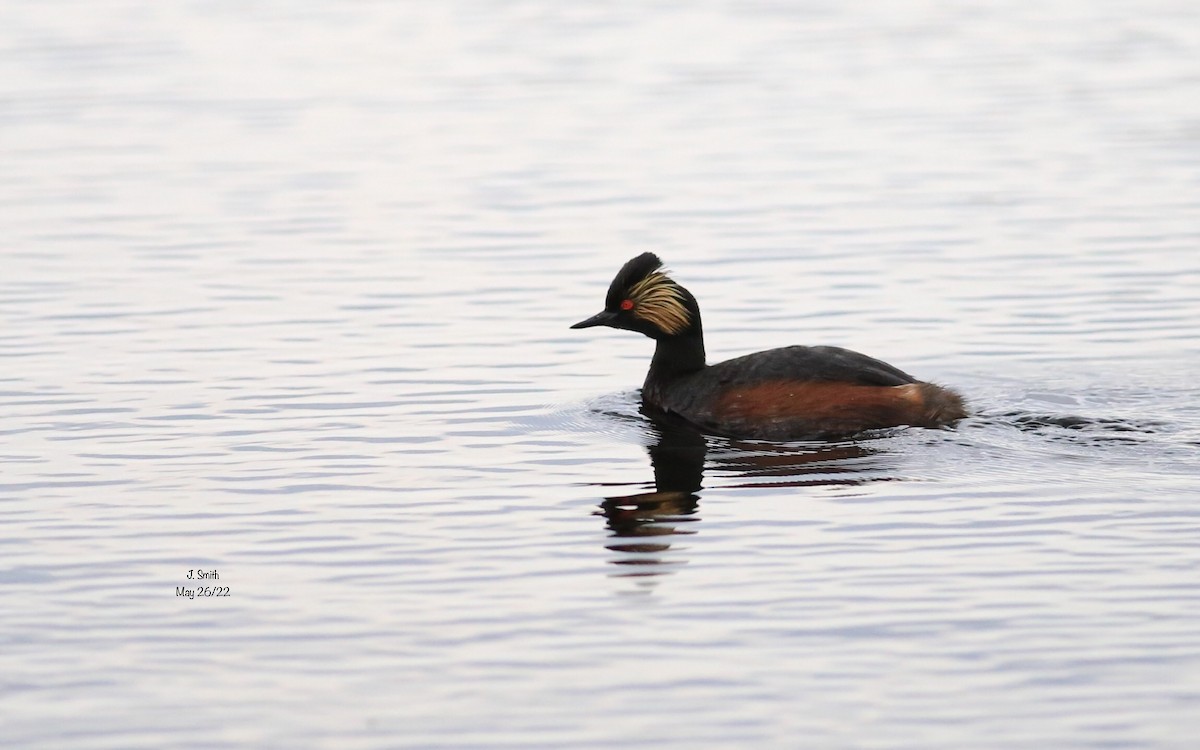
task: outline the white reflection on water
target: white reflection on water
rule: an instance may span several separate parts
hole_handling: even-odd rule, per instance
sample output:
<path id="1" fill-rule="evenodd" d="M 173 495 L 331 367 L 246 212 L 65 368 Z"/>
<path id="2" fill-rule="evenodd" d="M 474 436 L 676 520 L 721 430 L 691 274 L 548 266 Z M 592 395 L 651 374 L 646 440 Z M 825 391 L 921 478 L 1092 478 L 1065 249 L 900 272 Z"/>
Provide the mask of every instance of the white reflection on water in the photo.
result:
<path id="1" fill-rule="evenodd" d="M 1091 5 L 1069 1 L 946 6 L 881 3 L 560 5 L 543 3 L 11 4 L 0 10 L 0 363 L 0 693 L 5 747 L 793 747 L 797 736 L 818 747 L 1187 747 L 1200 728 L 1197 474 L 1200 271 L 1197 9 L 1191 2 Z M 596 308 L 615 269 L 640 250 L 656 250 L 700 300 L 713 359 L 791 343 L 846 345 L 965 392 L 978 413 L 954 431 L 906 430 L 838 444 L 774 446 L 664 433 L 637 414 L 636 397 L 653 345 L 631 334 L 566 329 Z M 195 600 L 175 595 L 190 569 L 217 570 L 232 596 Z"/>

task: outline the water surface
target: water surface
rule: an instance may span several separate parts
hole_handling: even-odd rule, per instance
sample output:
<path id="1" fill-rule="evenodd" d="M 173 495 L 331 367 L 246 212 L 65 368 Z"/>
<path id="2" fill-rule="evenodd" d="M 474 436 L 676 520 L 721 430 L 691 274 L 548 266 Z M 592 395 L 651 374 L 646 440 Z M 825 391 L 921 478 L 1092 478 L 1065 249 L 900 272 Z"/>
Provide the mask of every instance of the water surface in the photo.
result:
<path id="1" fill-rule="evenodd" d="M 770 3 L 510 4 L 454 3 L 18 3 L 0 11 L 0 261 L 0 736 L 5 747 L 590 748 L 608 747 L 1187 748 L 1200 731 L 1200 342 L 1200 55 L 1200 13 L 1192 3 Z M 657 427 L 639 413 L 637 393 L 653 344 L 631 333 L 566 327 L 599 309 L 611 274 L 641 250 L 656 250 L 701 302 L 713 360 L 792 343 L 846 345 L 963 392 L 977 414 L 952 431 L 901 430 L 833 443 L 746 443 Z"/>

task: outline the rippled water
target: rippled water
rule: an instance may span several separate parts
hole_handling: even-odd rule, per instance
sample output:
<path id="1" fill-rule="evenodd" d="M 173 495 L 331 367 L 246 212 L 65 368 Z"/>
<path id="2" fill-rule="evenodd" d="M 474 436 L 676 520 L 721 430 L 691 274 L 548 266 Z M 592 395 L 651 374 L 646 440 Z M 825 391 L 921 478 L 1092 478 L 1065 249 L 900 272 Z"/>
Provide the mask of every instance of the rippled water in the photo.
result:
<path id="1" fill-rule="evenodd" d="M 0 8 L 0 254 L 0 735 L 6 748 L 385 747 L 1187 748 L 1200 731 L 1200 251 L 1200 9 L 1188 2 L 604 4 L 479 3 L 19 3 Z M 638 413 L 637 393 L 653 344 L 629 333 L 566 327 L 599 309 L 610 277 L 630 255 L 655 249 L 701 301 L 713 359 L 791 343 L 847 345 L 964 392 L 977 414 L 952 431 L 904 430 L 837 443 L 740 443 L 657 427 Z"/>

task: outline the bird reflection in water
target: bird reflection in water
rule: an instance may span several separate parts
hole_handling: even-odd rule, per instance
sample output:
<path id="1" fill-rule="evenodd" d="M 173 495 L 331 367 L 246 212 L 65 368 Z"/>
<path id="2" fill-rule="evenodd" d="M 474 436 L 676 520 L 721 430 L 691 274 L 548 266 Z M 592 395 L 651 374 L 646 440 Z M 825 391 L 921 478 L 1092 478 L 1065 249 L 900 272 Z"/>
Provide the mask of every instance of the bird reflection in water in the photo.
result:
<path id="1" fill-rule="evenodd" d="M 653 443 L 647 447 L 654 474 L 654 491 L 608 497 L 599 506 L 611 535 L 606 547 L 619 555 L 609 562 L 628 568 L 617 576 L 656 576 L 669 572 L 668 568 L 686 561 L 668 554 L 675 540 L 670 537 L 695 534 L 699 501 L 707 462 L 708 472 L 728 478 L 720 484 L 729 488 L 853 485 L 890 478 L 873 459 L 879 452 L 866 441 L 815 442 L 786 444 L 757 441 L 742 441 L 704 435 L 686 423 L 643 408 L 642 413 L 653 423 Z"/>

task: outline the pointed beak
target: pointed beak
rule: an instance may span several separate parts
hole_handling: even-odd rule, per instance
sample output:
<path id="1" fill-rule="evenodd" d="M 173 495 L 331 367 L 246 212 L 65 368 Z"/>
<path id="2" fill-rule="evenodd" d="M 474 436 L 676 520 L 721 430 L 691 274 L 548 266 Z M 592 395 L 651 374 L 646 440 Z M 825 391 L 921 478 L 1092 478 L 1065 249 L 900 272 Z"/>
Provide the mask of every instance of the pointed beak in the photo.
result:
<path id="1" fill-rule="evenodd" d="M 611 326 L 616 318 L 616 314 L 612 312 L 605 310 L 587 319 L 570 326 L 571 329 L 579 329 L 600 326 Z"/>

